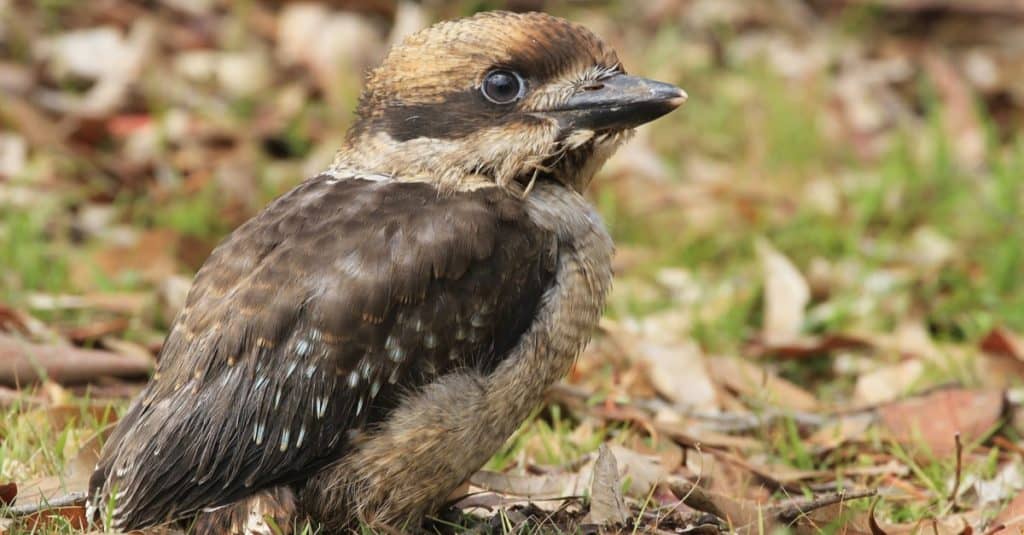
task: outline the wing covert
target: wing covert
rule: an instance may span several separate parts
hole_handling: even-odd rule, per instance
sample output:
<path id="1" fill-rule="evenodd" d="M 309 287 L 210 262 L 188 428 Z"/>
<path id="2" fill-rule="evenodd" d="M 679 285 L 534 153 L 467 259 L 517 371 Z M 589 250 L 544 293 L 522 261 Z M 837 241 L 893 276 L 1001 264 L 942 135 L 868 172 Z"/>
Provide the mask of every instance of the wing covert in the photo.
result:
<path id="1" fill-rule="evenodd" d="M 188 298 L 165 343 L 157 373 L 110 438 L 90 487 L 90 495 L 119 494 L 115 515 L 127 526 L 144 526 L 194 514 L 201 509 L 223 505 L 265 487 L 298 481 L 340 456 L 353 436 L 386 416 L 405 392 L 459 367 L 493 370 L 530 324 L 541 298 L 553 279 L 556 253 L 554 236 L 529 222 L 519 201 L 495 187 L 443 196 L 426 183 L 385 182 L 320 176 L 303 183 L 242 226 L 217 248 L 197 275 Z"/>

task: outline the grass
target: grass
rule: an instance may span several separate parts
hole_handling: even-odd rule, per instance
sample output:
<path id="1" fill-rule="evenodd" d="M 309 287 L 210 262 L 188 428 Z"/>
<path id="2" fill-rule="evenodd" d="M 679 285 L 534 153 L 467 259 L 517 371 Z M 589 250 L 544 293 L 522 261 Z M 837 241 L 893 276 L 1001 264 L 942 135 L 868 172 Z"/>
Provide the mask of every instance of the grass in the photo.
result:
<path id="1" fill-rule="evenodd" d="M 644 263 L 620 276 L 607 315 L 618 319 L 644 318 L 681 307 L 658 277 L 670 269 L 686 271 L 697 291 L 687 306 L 693 318 L 674 335 L 694 338 L 708 353 L 737 354 L 762 326 L 763 287 L 754 244 L 759 237 L 770 241 L 807 275 L 815 265 L 848 266 L 849 278 L 814 296 L 805 330 L 809 334 L 864 330 L 887 333 L 907 318 L 920 318 L 935 341 L 970 345 L 998 324 L 1024 332 L 1024 227 L 1016 222 L 1024 207 L 1024 137 L 1001 144 L 991 141 L 983 169 L 965 172 L 956 162 L 941 104 L 925 82 L 916 89 L 924 106 L 925 127 L 897 131 L 887 151 L 872 160 L 856 157 L 845 141 L 826 134 L 820 126 L 829 106 L 828 80 L 797 82 L 780 77 L 763 64 L 720 65 L 683 53 L 685 41 L 674 28 L 664 28 L 651 37 L 646 54 L 629 70 L 640 73 L 664 73 L 688 90 L 691 100 L 682 110 L 650 126 L 649 144 L 669 175 L 662 185 L 666 192 L 694 184 L 695 161 L 720 164 L 723 176 L 701 221 L 683 205 L 653 210 L 641 196 L 624 196 L 613 178 L 600 179 L 591 195 L 620 247 L 647 252 Z M 45 204 L 28 208 L 0 207 L 0 302 L 19 309 L 31 293 L 82 293 L 70 273 L 89 249 L 68 239 L 67 202 L 52 195 Z M 68 408 L 57 426 L 52 413 L 13 405 L 3 410 L 0 428 L 0 480 L 28 480 L 41 474 L 61 474 L 86 438 L 103 430 L 109 418 L 96 414 L 89 399 L 72 396 L 58 404 Z M 555 405 L 537 413 L 487 465 L 488 470 L 506 470 L 524 459 L 547 466 L 565 465 L 594 450 L 605 440 L 622 441 L 633 431 L 626 425 L 598 426 Z M 195 192 L 172 188 L 166 201 L 135 193 L 117 201 L 125 222 L 139 228 L 169 228 L 185 236 L 215 241 L 233 226 L 224 219 L 225 195 L 212 180 Z M 956 467 L 950 459 L 924 459 L 904 447 L 872 444 L 910 467 L 912 482 L 930 492 L 926 502 L 881 502 L 878 513 L 895 522 L 912 522 L 950 508 L 946 486 Z M 268 154 L 259 155 L 254 165 L 264 169 L 280 159 L 292 164 L 314 152 L 314 128 L 340 127 L 348 116 L 315 100 L 289 120 Z M 822 455 L 804 443 L 805 434 L 792 418 L 783 418 L 758 433 L 767 446 L 768 461 L 804 470 L 837 468 L 844 460 Z M 822 399 L 836 403 L 851 396 L 852 379 L 832 376 L 830 357 L 823 356 L 778 366 L 783 376 L 810 387 Z M 981 384 L 973 368 L 958 357 L 928 363 L 921 387 L 949 382 L 968 386 Z M 932 265 L 916 264 L 927 236 L 937 236 L 954 249 L 949 259 Z M 236 122 L 255 121 L 264 103 L 239 99 L 226 112 Z M 260 203 L 291 185 L 269 174 L 256 180 Z M 116 281 L 99 272 L 89 284 L 102 289 L 147 288 L 142 281 Z M 982 461 L 968 465 L 967 471 L 992 476 L 999 450 L 993 449 Z M 88 322 L 89 310 L 77 315 L 37 314 L 49 323 Z M 46 2 L 47 20 L 55 20 L 70 2 Z M 997 128 L 979 105 L 979 118 L 990 133 Z M 350 86 L 340 98 L 350 105 L 354 97 Z M 52 526 L 55 533 L 70 533 L 69 526 Z M 512 525 L 503 515 L 502 530 Z"/>
<path id="2" fill-rule="evenodd" d="M 68 287 L 68 259 L 62 249 L 67 246 L 47 235 L 46 223 L 57 209 L 51 206 L 41 206 L 31 210 L 16 208 L 6 212 L 3 219 L 4 224 L 0 231 L 0 265 L 4 266 L 4 272 L 0 276 L 0 295 L 6 303 L 18 303 L 25 294 L 36 291 L 60 291 Z"/>

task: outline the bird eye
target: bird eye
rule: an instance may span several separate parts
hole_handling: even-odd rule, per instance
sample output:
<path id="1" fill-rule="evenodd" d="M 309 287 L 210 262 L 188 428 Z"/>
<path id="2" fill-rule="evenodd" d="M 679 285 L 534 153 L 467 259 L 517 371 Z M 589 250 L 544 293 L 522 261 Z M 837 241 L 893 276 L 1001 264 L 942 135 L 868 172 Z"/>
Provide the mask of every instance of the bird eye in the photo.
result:
<path id="1" fill-rule="evenodd" d="M 488 73 L 485 77 L 481 87 L 482 94 L 490 101 L 496 104 L 508 104 L 517 101 L 523 96 L 525 84 L 520 75 L 514 72 L 505 70 L 495 70 Z"/>

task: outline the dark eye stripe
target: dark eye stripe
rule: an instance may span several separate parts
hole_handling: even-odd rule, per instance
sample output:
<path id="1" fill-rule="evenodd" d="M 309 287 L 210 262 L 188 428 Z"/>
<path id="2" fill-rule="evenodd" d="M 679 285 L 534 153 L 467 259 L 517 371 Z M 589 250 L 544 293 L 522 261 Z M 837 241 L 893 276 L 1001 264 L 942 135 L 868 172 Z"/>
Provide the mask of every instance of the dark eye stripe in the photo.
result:
<path id="1" fill-rule="evenodd" d="M 498 106 L 486 99 L 479 89 L 474 88 L 446 94 L 441 102 L 420 104 L 401 104 L 388 106 L 361 128 L 367 128 L 373 131 L 382 130 L 398 141 L 406 141 L 420 137 L 443 139 L 455 139 L 464 137 L 482 129 L 502 126 L 517 122 L 531 122 L 540 120 L 528 115 L 519 114 L 515 106 Z"/>

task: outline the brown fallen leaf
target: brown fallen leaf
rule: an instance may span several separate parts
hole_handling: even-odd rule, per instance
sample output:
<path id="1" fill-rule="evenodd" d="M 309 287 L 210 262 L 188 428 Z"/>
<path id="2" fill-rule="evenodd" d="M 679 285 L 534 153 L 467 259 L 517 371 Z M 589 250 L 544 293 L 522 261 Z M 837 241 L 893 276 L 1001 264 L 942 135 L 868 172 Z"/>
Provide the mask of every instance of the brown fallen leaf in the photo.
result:
<path id="1" fill-rule="evenodd" d="M 765 443 L 750 437 L 740 436 L 716 431 L 695 425 L 684 425 L 679 423 L 657 422 L 655 428 L 658 432 L 666 435 L 685 447 L 693 449 L 698 445 L 705 447 L 728 449 L 733 449 L 745 452 L 758 452 L 765 449 Z"/>
<path id="2" fill-rule="evenodd" d="M 662 463 L 661 457 L 656 455 L 646 455 L 626 447 L 611 443 L 608 447 L 615 457 L 620 479 L 628 483 L 626 490 L 627 495 L 636 499 L 644 499 L 655 486 L 665 480 L 668 476 L 668 470 Z"/>
<path id="3" fill-rule="evenodd" d="M 1005 397 L 1002 391 L 948 389 L 933 392 L 929 394 L 881 406 L 878 410 L 881 425 L 893 440 L 911 448 L 924 443 L 928 451 L 915 453 L 929 453 L 938 459 L 952 455 L 956 450 L 955 437 L 959 432 L 964 443 L 971 443 L 984 437 L 996 428 L 1005 408 Z"/>
<path id="4" fill-rule="evenodd" d="M 105 275 L 115 280 L 126 272 L 133 272 L 138 274 L 146 281 L 158 283 L 178 272 L 178 264 L 175 255 L 180 246 L 181 236 L 173 230 L 161 229 L 148 231 L 138 236 L 136 242 L 130 245 L 116 245 L 98 252 L 95 257 L 95 262 Z"/>
<path id="5" fill-rule="evenodd" d="M 149 349 L 138 343 L 111 336 L 104 336 L 99 340 L 102 347 L 117 354 L 142 360 L 155 361 L 155 356 Z"/>
<path id="6" fill-rule="evenodd" d="M 784 341 L 776 341 L 760 339 L 756 339 L 746 346 L 745 351 L 753 357 L 762 357 L 769 356 L 780 359 L 800 359 L 840 350 L 863 350 L 871 347 L 870 341 L 852 335 L 834 334 L 819 336 L 803 336 Z"/>
<path id="7" fill-rule="evenodd" d="M 165 323 L 170 324 L 184 305 L 187 295 L 192 283 L 191 278 L 186 277 L 179 275 L 173 275 L 160 282 L 157 289 L 158 310 L 160 317 Z"/>
<path id="8" fill-rule="evenodd" d="M 42 510 L 24 517 L 20 519 L 21 528 L 33 533 L 44 532 L 52 532 L 58 530 L 60 525 L 67 525 L 74 529 L 81 530 L 86 530 L 89 526 L 85 505 L 74 505 Z"/>
<path id="9" fill-rule="evenodd" d="M 588 522 L 603 526 L 620 526 L 625 524 L 628 514 L 622 494 L 617 461 L 607 444 L 601 444 L 593 470 L 593 477 L 591 485 L 591 505 L 588 517 Z"/>
<path id="10" fill-rule="evenodd" d="M 982 368 L 987 385 L 998 387 L 1006 387 L 1011 385 L 1017 380 L 1024 377 L 1024 338 L 1005 327 L 996 327 L 989 332 L 979 344 L 986 357 L 981 363 Z"/>
<path id="11" fill-rule="evenodd" d="M 624 446 L 641 455 L 648 456 L 652 458 L 656 457 L 660 470 L 666 474 L 674 471 L 683 464 L 685 454 L 682 447 L 670 437 L 643 437 L 639 435 L 633 435 L 627 438 Z M 657 433 L 657 426 L 654 427 Z"/>
<path id="12" fill-rule="evenodd" d="M 121 333 L 129 327 L 130 323 L 130 319 L 123 317 L 119 317 L 90 322 L 87 324 L 71 327 L 63 330 L 63 335 L 67 338 L 76 343 L 80 344 L 106 336 Z"/>
<path id="13" fill-rule="evenodd" d="M 980 343 L 980 347 L 984 351 L 992 354 L 1010 356 L 1024 363 L 1024 338 L 1010 330 L 1004 327 L 996 327 L 986 334 Z"/>
<path id="14" fill-rule="evenodd" d="M 34 516 L 38 522 L 50 515 L 48 508 L 53 507 L 57 508 L 57 514 L 71 520 L 77 521 L 79 512 L 73 508 L 83 506 L 89 479 L 99 459 L 102 439 L 113 427 L 108 426 L 106 430 L 93 436 L 82 444 L 75 456 L 66 463 L 62 474 L 47 476 L 23 483 L 12 510 L 15 515 L 26 516 L 27 521 L 31 522 Z M 84 510 L 81 510 L 81 519 L 85 520 Z M 83 523 L 78 529 L 83 529 L 87 523 Z"/>
<path id="15" fill-rule="evenodd" d="M 68 153 L 72 152 L 65 145 L 67 127 L 58 125 L 46 115 L 26 100 L 18 97 L 11 93 L 0 92 L 0 118 L 11 128 L 27 139 L 31 146 L 47 147 L 48 149 Z"/>
<path id="16" fill-rule="evenodd" d="M 43 322 L 23 311 L 14 309 L 0 303 L 0 333 L 7 332 L 5 333 L 20 334 L 35 339 L 51 339 L 59 337 L 57 333 Z"/>
<path id="17" fill-rule="evenodd" d="M 708 409 L 717 408 L 717 403 L 715 389 L 708 375 L 704 357 L 698 345 L 692 341 L 669 345 L 642 340 L 637 340 L 627 346 L 634 360 L 645 364 L 649 381 L 660 394 L 674 403 L 689 407 Z"/>
<path id="18" fill-rule="evenodd" d="M 471 484 L 485 490 L 505 495 L 518 496 L 534 499 L 545 499 L 580 494 L 583 490 L 579 474 L 563 473 L 536 475 L 527 475 L 507 474 L 485 470 L 481 470 L 472 475 L 470 479 Z"/>
<path id="19" fill-rule="evenodd" d="M 914 358 L 929 362 L 938 362 L 945 356 L 935 343 L 923 319 L 904 320 L 890 336 L 884 338 L 879 344 L 884 350 L 888 350 L 907 358 Z"/>
<path id="20" fill-rule="evenodd" d="M 38 101 L 51 110 L 73 116 L 88 118 L 100 118 L 108 115 L 122 104 L 129 94 L 131 88 L 151 56 L 157 30 L 156 22 L 148 17 L 140 17 L 133 22 L 131 30 L 115 50 L 116 59 L 102 62 L 103 68 L 98 72 L 91 73 L 96 81 L 84 95 L 48 90 L 39 90 Z M 52 54 L 90 46 L 94 32 L 104 31 L 101 27 L 90 31 L 70 32 L 62 34 L 52 40 L 56 42 L 50 48 Z"/>
<path id="21" fill-rule="evenodd" d="M 29 334 L 27 326 L 22 312 L 19 311 L 2 304 L 0 304 L 0 332 L 16 333 L 24 335 Z"/>
<path id="22" fill-rule="evenodd" d="M 874 496 L 875 490 L 852 491 L 827 494 L 810 498 L 801 498 L 772 504 L 734 498 L 730 496 L 705 489 L 695 484 L 680 478 L 671 478 L 667 483 L 672 492 L 681 498 L 683 502 L 697 510 L 707 512 L 725 520 L 729 527 L 731 533 L 748 534 L 772 533 L 779 529 L 788 527 L 814 511 L 851 500 Z"/>
<path id="23" fill-rule="evenodd" d="M 925 367 L 923 362 L 919 359 L 911 359 L 894 364 L 881 366 L 858 376 L 854 390 L 854 398 L 858 404 L 869 406 L 891 401 L 899 398 L 909 389 L 916 384 L 924 372 Z"/>
<path id="24" fill-rule="evenodd" d="M 782 344 L 799 338 L 804 323 L 805 309 L 810 299 L 810 289 L 803 276 L 787 257 L 777 250 L 768 241 L 761 239 L 756 244 L 756 250 L 762 266 L 764 289 L 764 312 L 763 339 L 772 344 Z"/>
<path id="25" fill-rule="evenodd" d="M 993 520 L 991 524 L 993 527 L 1002 526 L 999 530 L 990 533 L 998 533 L 1015 534 L 1020 532 L 1024 527 L 1024 491 L 1020 491 L 1010 502 Z"/>
<path id="26" fill-rule="evenodd" d="M 14 503 L 18 493 L 18 488 L 16 482 L 11 482 L 4 484 L 0 484 L 0 506 L 6 507 Z"/>
<path id="27" fill-rule="evenodd" d="M 730 357 L 715 357 L 708 360 L 710 373 L 715 382 L 738 393 L 741 397 L 779 407 L 801 411 L 812 412 L 819 408 L 817 400 L 813 395 L 796 385 L 770 372 L 757 364 Z"/>
<path id="28" fill-rule="evenodd" d="M 799 535 L 821 534 L 823 526 L 831 524 L 840 519 L 842 524 L 838 533 L 846 535 L 969 535 L 973 532 L 971 526 L 978 523 L 979 517 L 974 511 L 957 514 L 948 514 L 940 518 L 924 518 L 913 522 L 903 523 L 894 523 L 888 522 L 867 511 L 852 511 L 847 508 L 847 515 L 840 516 L 826 507 L 808 514 L 806 523 L 800 521 L 793 533 Z"/>
<path id="29" fill-rule="evenodd" d="M 591 454 L 581 459 L 574 472 L 552 472 L 541 474 L 508 474 L 482 470 L 474 474 L 470 479 L 471 484 L 478 489 L 509 497 L 526 497 L 542 509 L 553 511 L 559 509 L 564 498 L 583 495 L 588 486 L 592 486 L 597 463 L 596 455 Z M 644 500 L 654 487 L 668 478 L 668 470 L 662 465 L 660 456 L 643 454 L 619 445 L 612 444 L 607 447 L 616 460 L 617 482 L 628 482 L 625 491 L 630 498 Z"/>
<path id="30" fill-rule="evenodd" d="M 743 457 L 722 451 L 714 450 L 707 450 L 710 455 L 724 462 L 740 468 L 753 475 L 763 485 L 773 490 L 785 489 L 797 492 L 801 491 L 801 484 L 809 480 L 818 480 L 834 476 L 836 472 L 823 470 L 803 470 L 783 465 L 761 465 L 749 461 Z"/>
<path id="31" fill-rule="evenodd" d="M 85 349 L 68 346 L 34 344 L 10 336 L 0 335 L 0 384 L 12 386 L 36 383 L 45 378 L 61 383 L 87 382 L 103 376 L 128 377 L 146 377 L 152 369 L 154 364 L 153 360 L 137 356 L 121 355 L 107 351 Z"/>
<path id="32" fill-rule="evenodd" d="M 64 404 L 47 406 L 34 409 L 21 414 L 18 418 L 23 419 L 37 429 L 42 429 L 48 427 L 58 431 L 72 426 L 77 422 L 81 422 L 84 417 L 89 418 L 93 421 L 111 423 L 117 420 L 116 408 L 111 402 L 91 401 L 85 404 Z"/>
<path id="33" fill-rule="evenodd" d="M 876 419 L 873 413 L 854 413 L 840 416 L 820 427 L 806 439 L 808 443 L 828 449 L 833 449 L 849 441 L 862 440 L 866 431 Z"/>
<path id="34" fill-rule="evenodd" d="M 129 400 L 137 396 L 144 387 L 145 383 L 140 381 L 125 381 L 108 378 L 101 378 L 95 382 L 81 385 L 74 385 L 67 388 L 73 395 L 81 397 L 88 397 L 98 403 L 109 404 Z"/>

